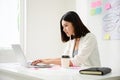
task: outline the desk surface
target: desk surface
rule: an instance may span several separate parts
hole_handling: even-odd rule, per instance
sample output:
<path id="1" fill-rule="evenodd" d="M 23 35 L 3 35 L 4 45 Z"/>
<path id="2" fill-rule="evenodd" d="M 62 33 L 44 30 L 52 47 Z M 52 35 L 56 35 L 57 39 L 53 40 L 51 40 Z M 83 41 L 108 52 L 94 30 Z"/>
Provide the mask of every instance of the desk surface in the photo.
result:
<path id="1" fill-rule="evenodd" d="M 18 80 L 100 80 L 111 77 L 120 76 L 119 70 L 118 72 L 116 71 L 112 71 L 112 72 L 108 74 L 103 76 L 93 75 L 87 75 L 79 74 L 79 70 L 82 68 L 78 67 L 73 67 L 66 69 L 62 68 L 59 66 L 55 66 L 51 68 L 28 68 L 21 66 L 17 63 L 0 63 L 0 75 L 6 75 L 17 79 Z"/>

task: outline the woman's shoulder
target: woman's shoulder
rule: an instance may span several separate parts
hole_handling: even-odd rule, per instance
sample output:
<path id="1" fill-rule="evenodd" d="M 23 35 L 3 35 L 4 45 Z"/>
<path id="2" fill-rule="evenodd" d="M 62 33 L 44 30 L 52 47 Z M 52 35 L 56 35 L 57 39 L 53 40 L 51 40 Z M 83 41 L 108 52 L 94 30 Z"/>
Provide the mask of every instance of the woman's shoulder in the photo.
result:
<path id="1" fill-rule="evenodd" d="M 92 33 L 87 33 L 86 35 L 81 38 L 81 40 L 85 40 L 83 41 L 88 40 L 96 40 L 96 36 Z"/>
<path id="2" fill-rule="evenodd" d="M 83 37 L 85 38 L 89 38 L 87 37 L 91 38 L 95 38 L 95 35 L 92 33 L 88 33 Z"/>
<path id="3" fill-rule="evenodd" d="M 88 33 L 84 36 L 94 36 L 95 38 L 95 35 L 94 34 L 90 32 L 91 33 Z"/>

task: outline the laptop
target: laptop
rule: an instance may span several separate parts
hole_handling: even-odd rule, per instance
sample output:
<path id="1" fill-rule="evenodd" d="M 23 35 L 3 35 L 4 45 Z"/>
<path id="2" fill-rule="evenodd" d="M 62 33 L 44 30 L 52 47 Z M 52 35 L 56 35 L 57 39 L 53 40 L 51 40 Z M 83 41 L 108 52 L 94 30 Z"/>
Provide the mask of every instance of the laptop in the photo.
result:
<path id="1" fill-rule="evenodd" d="M 12 46 L 13 50 L 15 53 L 18 63 L 20 63 L 22 66 L 30 68 L 51 68 L 52 66 L 53 65 L 40 63 L 36 65 L 31 65 L 32 62 L 28 62 L 21 47 L 20 44 L 13 44 Z"/>

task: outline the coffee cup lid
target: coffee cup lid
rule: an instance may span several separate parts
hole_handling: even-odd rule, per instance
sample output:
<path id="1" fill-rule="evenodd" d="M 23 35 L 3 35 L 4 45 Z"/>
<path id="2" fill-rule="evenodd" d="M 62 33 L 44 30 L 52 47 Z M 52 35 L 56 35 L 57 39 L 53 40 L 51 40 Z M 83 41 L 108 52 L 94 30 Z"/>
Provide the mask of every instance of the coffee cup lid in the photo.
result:
<path id="1" fill-rule="evenodd" d="M 62 58 L 70 58 L 69 55 L 62 55 Z"/>

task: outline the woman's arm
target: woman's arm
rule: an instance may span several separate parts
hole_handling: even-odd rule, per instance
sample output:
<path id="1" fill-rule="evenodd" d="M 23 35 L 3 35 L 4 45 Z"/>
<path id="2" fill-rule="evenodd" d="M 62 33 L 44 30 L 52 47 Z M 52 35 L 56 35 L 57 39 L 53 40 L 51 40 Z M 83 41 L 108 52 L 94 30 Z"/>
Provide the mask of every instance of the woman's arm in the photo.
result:
<path id="1" fill-rule="evenodd" d="M 54 59 L 41 59 L 41 63 L 50 64 L 62 65 L 61 64 L 61 58 L 56 58 Z"/>
<path id="2" fill-rule="evenodd" d="M 61 58 L 55 58 L 53 59 L 39 59 L 32 62 L 32 65 L 35 65 L 39 63 L 50 64 L 61 65 Z M 73 66 L 72 62 L 70 60 L 70 66 Z"/>
<path id="3" fill-rule="evenodd" d="M 61 64 L 61 59 L 59 58 L 54 58 L 56 59 L 49 58 L 51 59 L 38 59 L 32 62 L 32 65 L 35 65 L 39 63 L 50 64 L 62 65 Z"/>

